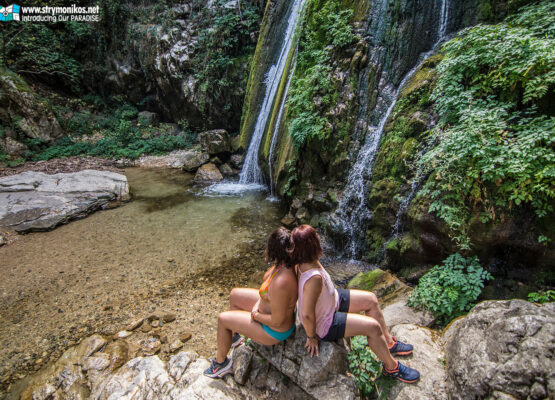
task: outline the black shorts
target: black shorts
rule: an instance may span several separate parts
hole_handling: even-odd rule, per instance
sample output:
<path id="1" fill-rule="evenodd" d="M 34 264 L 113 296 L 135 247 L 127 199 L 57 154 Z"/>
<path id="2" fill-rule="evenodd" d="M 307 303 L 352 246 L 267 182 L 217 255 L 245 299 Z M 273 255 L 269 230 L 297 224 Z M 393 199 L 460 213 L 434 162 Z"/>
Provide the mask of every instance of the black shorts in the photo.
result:
<path id="1" fill-rule="evenodd" d="M 325 337 L 321 338 L 321 340 L 328 341 L 334 341 L 338 339 L 343 338 L 345 334 L 347 313 L 348 313 L 350 302 L 350 294 L 349 290 L 343 289 L 338 288 L 339 302 L 339 306 L 338 310 L 334 314 L 333 320 L 329 330 Z"/>

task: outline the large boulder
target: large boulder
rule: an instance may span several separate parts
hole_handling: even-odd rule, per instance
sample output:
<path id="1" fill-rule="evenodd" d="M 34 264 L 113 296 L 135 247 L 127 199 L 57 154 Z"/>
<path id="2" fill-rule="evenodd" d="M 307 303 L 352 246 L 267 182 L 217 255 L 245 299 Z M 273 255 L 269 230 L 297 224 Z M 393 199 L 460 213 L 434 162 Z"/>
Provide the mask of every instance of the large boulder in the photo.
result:
<path id="1" fill-rule="evenodd" d="M 209 161 L 209 155 L 203 152 L 196 149 L 192 149 L 185 152 L 182 159 L 183 161 L 183 169 L 188 172 L 193 172 L 197 170 L 201 166 Z"/>
<path id="2" fill-rule="evenodd" d="M 200 167 L 197 171 L 194 178 L 194 183 L 204 183 L 217 182 L 223 180 L 223 177 L 216 165 L 211 163 L 209 163 Z"/>
<path id="3" fill-rule="evenodd" d="M 123 175 L 108 171 L 85 170 L 73 173 L 61 173 L 50 175 L 40 172 L 27 171 L 17 175 L 0 178 L 0 226 L 21 232 L 49 230 L 72 219 L 83 217 L 96 210 L 114 201 L 126 201 L 130 199 L 129 187 L 127 178 Z"/>
<path id="4" fill-rule="evenodd" d="M 141 125 L 146 126 L 158 126 L 159 122 L 159 116 L 157 113 L 149 111 L 142 111 L 138 113 L 138 121 Z"/>
<path id="5" fill-rule="evenodd" d="M 196 171 L 197 168 L 208 161 L 209 157 L 207 154 L 194 149 L 188 150 L 179 150 L 173 151 L 166 155 L 162 156 L 143 156 L 136 160 L 134 164 L 137 166 L 147 168 L 164 168 L 183 169 L 188 172 Z"/>
<path id="6" fill-rule="evenodd" d="M 345 345 L 328 342 L 320 342 L 319 355 L 311 358 L 304 347 L 306 340 L 306 335 L 303 328 L 299 324 L 295 331 L 294 336 L 273 346 L 256 345 L 256 352 L 281 373 L 286 376 L 311 397 L 317 399 L 358 399 L 358 389 L 352 377 L 347 374 L 348 366 L 346 355 L 348 350 Z M 245 382 L 250 367 L 249 364 L 254 357 L 244 354 L 240 357 L 234 358 L 236 377 L 240 382 Z"/>
<path id="7" fill-rule="evenodd" d="M 449 327 L 445 334 L 446 341 L 445 350 L 448 389 L 453 400 L 491 399 L 540 399 L 555 398 L 555 371 L 554 367 L 555 353 L 555 303 L 538 305 L 521 300 L 489 301 L 480 303 L 471 310 L 465 318 L 458 320 Z"/>
<path id="8" fill-rule="evenodd" d="M 39 139 L 46 143 L 51 143 L 62 135 L 62 130 L 47 101 L 39 99 L 37 95 L 20 76 L 8 70 L 0 69 L 0 124 L 8 129 L 0 140 L 0 145 L 7 154 L 19 154 L 27 148 L 20 143 L 26 139 Z"/>
<path id="9" fill-rule="evenodd" d="M 222 129 L 217 129 L 199 133 L 198 140 L 201 145 L 206 152 L 211 155 L 229 152 L 231 151 L 231 145 L 230 136 L 226 130 Z"/>

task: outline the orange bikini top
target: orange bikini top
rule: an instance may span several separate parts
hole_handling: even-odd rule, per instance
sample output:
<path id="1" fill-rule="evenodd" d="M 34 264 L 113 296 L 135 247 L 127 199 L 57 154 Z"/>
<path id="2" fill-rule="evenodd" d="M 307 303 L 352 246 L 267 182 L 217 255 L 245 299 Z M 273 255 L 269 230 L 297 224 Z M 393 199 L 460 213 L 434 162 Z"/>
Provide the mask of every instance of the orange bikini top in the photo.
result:
<path id="1" fill-rule="evenodd" d="M 260 298 L 265 301 L 269 301 L 268 294 L 269 287 L 272 280 L 279 271 L 280 271 L 281 267 L 277 268 L 277 270 L 275 266 L 273 268 L 273 272 L 268 279 L 264 281 L 262 285 L 260 286 L 259 293 Z"/>

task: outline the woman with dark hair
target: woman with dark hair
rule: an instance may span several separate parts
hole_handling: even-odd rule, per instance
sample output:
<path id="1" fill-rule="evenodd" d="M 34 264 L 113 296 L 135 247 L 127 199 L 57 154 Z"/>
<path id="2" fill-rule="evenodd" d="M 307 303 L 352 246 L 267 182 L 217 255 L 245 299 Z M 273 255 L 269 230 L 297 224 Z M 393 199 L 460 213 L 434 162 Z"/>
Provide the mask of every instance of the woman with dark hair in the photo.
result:
<path id="1" fill-rule="evenodd" d="M 307 336 L 306 347 L 311 356 L 319 354 L 318 346 L 319 340 L 334 341 L 340 338 L 361 335 L 367 336 L 368 345 L 383 363 L 383 373 L 406 383 L 418 382 L 419 372 L 402 364 L 394 359 L 393 355 L 408 355 L 412 353 L 413 346 L 396 340 L 389 332 L 375 295 L 369 291 L 336 289 L 329 275 L 318 261 L 322 254 L 322 250 L 318 233 L 310 225 L 302 225 L 291 231 L 291 248 L 292 262 L 297 265 L 298 283 L 298 302 L 299 318 L 305 329 Z M 357 314 L 362 310 L 365 315 Z"/>
<path id="2" fill-rule="evenodd" d="M 263 345 L 273 345 L 288 338 L 295 331 L 295 309 L 297 298 L 297 284 L 296 275 L 289 260 L 288 248 L 290 243 L 290 231 L 285 228 L 281 227 L 271 233 L 267 243 L 266 259 L 274 264 L 264 275 L 264 281 L 260 289 L 236 288 L 232 290 L 230 297 L 231 310 L 219 314 L 218 320 L 217 343 L 217 355 L 204 374 L 213 378 L 219 378 L 231 372 L 232 361 L 227 357 L 230 348 L 238 346 L 242 341 L 240 333 Z"/>

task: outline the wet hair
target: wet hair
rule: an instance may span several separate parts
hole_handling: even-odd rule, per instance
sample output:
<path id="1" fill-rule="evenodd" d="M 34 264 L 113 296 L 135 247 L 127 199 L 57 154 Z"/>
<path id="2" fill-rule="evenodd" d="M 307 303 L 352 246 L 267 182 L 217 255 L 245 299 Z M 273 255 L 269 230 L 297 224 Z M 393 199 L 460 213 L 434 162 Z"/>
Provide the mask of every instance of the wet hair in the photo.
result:
<path id="1" fill-rule="evenodd" d="M 266 261 L 273 262 L 277 265 L 284 263 L 288 268 L 292 266 L 290 259 L 289 249 L 290 243 L 290 236 L 291 232 L 284 227 L 279 227 L 273 231 L 270 235 L 268 239 L 266 251 Z"/>
<path id="2" fill-rule="evenodd" d="M 320 258 L 322 254 L 321 244 L 319 235 L 313 227 L 309 225 L 302 225 L 295 228 L 291 233 L 291 248 L 290 250 L 292 263 L 296 264 L 312 262 Z"/>

